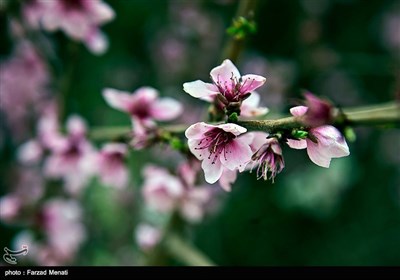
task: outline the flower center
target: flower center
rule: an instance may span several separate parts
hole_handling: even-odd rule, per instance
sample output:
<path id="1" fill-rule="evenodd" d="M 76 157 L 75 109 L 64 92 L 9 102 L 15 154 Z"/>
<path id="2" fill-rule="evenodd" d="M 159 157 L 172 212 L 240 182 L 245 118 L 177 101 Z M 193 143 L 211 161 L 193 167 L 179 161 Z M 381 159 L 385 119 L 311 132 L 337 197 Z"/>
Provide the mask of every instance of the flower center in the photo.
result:
<path id="1" fill-rule="evenodd" d="M 149 108 L 148 104 L 143 104 L 135 103 L 130 109 L 129 111 L 131 115 L 137 116 L 140 119 L 145 119 L 149 117 Z"/>
<path id="2" fill-rule="evenodd" d="M 204 134 L 205 137 L 198 143 L 198 147 L 194 148 L 197 150 L 208 149 L 209 153 L 208 160 L 213 156 L 212 164 L 216 164 L 215 163 L 219 156 L 223 153 L 226 160 L 227 149 L 226 151 L 225 146 L 237 137 L 233 134 L 225 131 L 219 128 L 214 128 Z"/>
<path id="3" fill-rule="evenodd" d="M 64 9 L 67 10 L 82 10 L 80 9 L 84 8 L 84 0 L 63 0 L 62 3 Z"/>
<path id="4" fill-rule="evenodd" d="M 220 93 L 230 102 L 237 102 L 242 101 L 243 97 L 244 97 L 254 81 L 254 79 L 250 79 L 250 78 L 244 80 L 241 78 L 237 79 L 239 78 L 234 77 L 233 72 L 232 75 L 230 79 L 229 78 L 230 82 L 226 80 L 221 80 L 219 76 L 217 81 L 212 80 L 214 81 L 213 82 L 217 87 Z"/>

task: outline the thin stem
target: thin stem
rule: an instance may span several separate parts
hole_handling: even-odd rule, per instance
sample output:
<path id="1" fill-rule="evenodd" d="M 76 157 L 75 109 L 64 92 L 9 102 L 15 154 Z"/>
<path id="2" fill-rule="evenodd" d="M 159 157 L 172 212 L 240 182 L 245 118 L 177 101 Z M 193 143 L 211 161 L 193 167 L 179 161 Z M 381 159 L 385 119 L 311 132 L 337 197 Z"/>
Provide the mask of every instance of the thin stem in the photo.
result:
<path id="1" fill-rule="evenodd" d="M 364 126 L 387 125 L 400 125 L 400 103 L 390 102 L 392 103 L 386 103 L 363 107 L 347 108 L 337 111 L 332 125 Z M 285 117 L 280 119 L 270 120 L 240 120 L 236 123 L 246 128 L 250 131 L 264 131 L 270 133 L 282 130 L 287 130 L 297 128 L 302 128 L 305 126 L 294 117 Z M 89 136 L 93 139 L 112 139 L 128 134 L 131 128 L 127 126 L 125 127 L 105 127 L 93 128 L 90 132 Z M 189 126 L 182 124 L 165 126 L 160 129 L 174 133 L 183 133 Z"/>
<path id="2" fill-rule="evenodd" d="M 205 255 L 196 248 L 191 245 L 187 243 L 176 233 L 170 232 L 166 236 L 163 244 L 168 253 L 175 258 L 180 261 L 190 266 L 215 266 L 215 264 Z"/>
<path id="3" fill-rule="evenodd" d="M 234 64 L 237 60 L 244 46 L 244 38 L 240 39 L 236 38 L 233 36 L 227 43 L 225 47 L 222 55 L 222 59 L 230 59 Z M 242 17 L 249 19 L 253 18 L 255 14 L 257 4 L 258 0 L 240 0 L 239 4 L 235 18 Z"/>

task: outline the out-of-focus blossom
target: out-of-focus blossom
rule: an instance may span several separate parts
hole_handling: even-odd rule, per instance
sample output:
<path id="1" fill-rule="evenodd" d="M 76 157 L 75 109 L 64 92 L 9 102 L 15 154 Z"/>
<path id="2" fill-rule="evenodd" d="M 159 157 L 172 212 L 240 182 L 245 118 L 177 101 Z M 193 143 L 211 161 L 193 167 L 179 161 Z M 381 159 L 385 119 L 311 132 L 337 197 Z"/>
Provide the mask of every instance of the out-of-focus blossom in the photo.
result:
<path id="1" fill-rule="evenodd" d="M 25 213 L 25 210 L 31 208 L 38 200 L 42 198 L 44 191 L 44 181 L 40 171 L 35 168 L 24 168 L 26 167 L 17 169 L 15 173 L 14 172 L 10 174 L 10 178 L 5 178 L 12 182 L 13 189 L 4 196 L 0 198 L 0 218 L 9 223 L 11 223 L 27 218 L 20 215 Z"/>
<path id="2" fill-rule="evenodd" d="M 250 146 L 252 138 L 250 134 L 246 134 L 240 137 L 239 136 L 247 131 L 246 128 L 233 124 L 229 124 L 213 125 L 202 122 L 191 125 L 185 132 L 185 136 L 189 139 L 188 143 L 190 151 L 200 160 L 202 161 L 202 168 L 204 171 L 206 181 L 211 184 L 216 182 L 221 176 L 224 169 L 226 168 L 230 170 L 243 170 L 246 164 L 251 158 L 252 152 Z"/>
<path id="3" fill-rule="evenodd" d="M 162 235 L 162 234 L 161 230 L 151 225 L 142 223 L 137 226 L 135 231 L 135 235 L 136 241 L 139 247 L 144 251 L 148 251 L 150 250 L 160 242 Z"/>
<path id="4" fill-rule="evenodd" d="M 94 148 L 86 138 L 86 125 L 83 119 L 75 115 L 68 118 L 67 123 L 67 135 L 60 138 L 58 134 L 53 135 L 57 139 L 49 140 L 47 141 L 51 144 L 50 149 L 51 155 L 45 160 L 44 172 L 47 177 L 54 178 L 60 178 L 64 180 L 66 189 L 70 193 L 75 195 L 79 193 L 83 187 L 87 184 L 90 178 L 96 170 L 96 152 Z M 54 137 L 51 134 L 47 137 Z"/>
<path id="5" fill-rule="evenodd" d="M 306 139 L 297 140 L 289 139 L 286 141 L 290 147 L 296 149 L 303 149 L 307 148 L 308 155 L 313 162 L 319 166 L 327 168 L 330 166 L 330 162 L 332 158 L 338 158 L 350 155 L 348 146 L 343 135 L 334 127 L 330 125 L 324 125 L 319 127 L 311 128 L 308 132 L 310 136 Z M 298 106 L 290 109 L 291 114 L 297 117 L 300 117 L 307 113 L 308 108 L 304 106 Z"/>
<path id="6" fill-rule="evenodd" d="M 115 13 L 109 5 L 99 0 L 60 0 L 56 1 L 40 0 L 34 0 L 24 6 L 23 13 L 29 26 L 33 28 L 43 28 L 48 31 L 62 30 L 71 38 L 75 40 L 84 42 L 90 51 L 96 54 L 102 54 L 108 49 L 108 41 L 104 34 L 101 32 L 99 27 L 105 23 L 110 21 L 115 17 Z"/>
<path id="7" fill-rule="evenodd" d="M 400 5 L 395 5 L 389 12 L 384 14 L 383 18 L 382 29 L 383 29 L 381 33 L 383 38 L 382 42 L 386 48 L 392 51 L 395 53 L 398 60 L 400 57 L 398 53 L 400 50 L 400 36 L 399 32 L 400 20 L 400 14 L 399 16 L 400 9 Z"/>
<path id="8" fill-rule="evenodd" d="M 18 138 L 23 138 L 27 131 L 29 126 L 29 120 L 48 91 L 47 87 L 49 80 L 49 74 L 47 66 L 38 53 L 30 43 L 24 41 L 18 45 L 12 58 L 0 64 L 0 110 L 5 113 L 7 122 L 12 129 L 12 133 Z"/>
<path id="9" fill-rule="evenodd" d="M 146 202 L 149 206 L 157 211 L 164 212 L 169 212 L 173 210 L 176 206 L 184 193 L 184 187 L 178 178 L 172 175 L 166 170 L 162 168 L 151 165 L 147 165 L 143 170 L 143 174 L 145 178 L 143 187 L 142 192 L 144 198 Z"/>
<path id="10" fill-rule="evenodd" d="M 125 165 L 124 160 L 128 152 L 126 144 L 114 143 L 108 143 L 103 146 L 99 153 L 98 158 L 99 163 L 98 174 L 103 184 L 111 186 L 119 189 L 124 188 L 127 186 L 129 178 L 129 174 L 128 170 Z"/>
<path id="11" fill-rule="evenodd" d="M 22 204 L 21 206 L 21 201 L 19 197 L 17 195 L 13 194 L 8 194 L 0 198 L 0 217 L 2 221 L 4 221 L 9 222 L 15 219 L 18 215 L 20 211 Z"/>
<path id="12" fill-rule="evenodd" d="M 19 147 L 17 157 L 18 157 L 18 161 L 22 163 L 31 165 L 32 164 L 38 163 L 42 157 L 43 153 L 43 149 L 40 143 L 36 140 L 32 139 L 25 143 Z"/>
<path id="13" fill-rule="evenodd" d="M 265 180 L 271 179 L 273 181 L 277 174 L 283 170 L 284 166 L 284 159 L 282 155 L 282 151 L 281 147 L 277 138 L 271 137 L 273 138 L 268 138 L 264 139 L 264 142 L 260 148 L 253 154 L 252 159 L 253 162 L 258 165 L 257 172 L 257 179 L 263 178 Z"/>
<path id="14" fill-rule="evenodd" d="M 217 99 L 223 104 L 223 108 L 229 108 L 234 105 L 238 104 L 240 106 L 243 101 L 250 96 L 253 91 L 261 86 L 265 83 L 266 79 L 262 76 L 250 74 L 242 76 L 234 64 L 228 59 L 218 66 L 212 69 L 210 73 L 213 83 L 206 83 L 200 80 L 189 82 L 183 84 L 183 90 L 192 96 L 198 98 L 208 101 L 214 101 L 219 94 L 221 96 Z"/>
<path id="15" fill-rule="evenodd" d="M 143 188 L 143 195 L 147 204 L 152 208 L 160 212 L 169 212 L 176 210 L 180 212 L 183 218 L 190 222 L 197 222 L 202 220 L 207 210 L 207 204 L 211 201 L 212 195 L 212 191 L 210 187 L 206 186 L 195 186 L 195 182 L 197 171 L 200 167 L 186 162 L 178 166 L 178 176 L 175 176 L 169 173 L 166 169 L 151 165 L 146 166 L 144 170 L 145 181 Z"/>
<path id="16" fill-rule="evenodd" d="M 222 188 L 223 189 L 228 192 L 230 192 L 232 187 L 232 184 L 236 181 L 237 177 L 237 170 L 233 170 L 233 171 L 228 169 L 224 169 L 221 176 L 219 180 L 219 183 Z"/>
<path id="17" fill-rule="evenodd" d="M 103 96 L 106 101 L 112 108 L 128 113 L 132 119 L 134 127 L 134 133 L 138 135 L 146 134 L 146 130 L 155 126 L 154 120 L 161 121 L 168 121 L 173 119 L 180 115 L 183 109 L 181 104 L 175 99 L 166 97 L 164 98 L 158 98 L 159 93 L 156 89 L 149 87 L 141 87 L 131 94 L 127 92 L 121 91 L 115 89 L 107 88 L 103 90 Z"/>
<path id="18" fill-rule="evenodd" d="M 69 265 L 73 260 L 80 247 L 86 238 L 86 231 L 82 223 L 82 210 L 80 206 L 76 201 L 55 198 L 46 202 L 41 209 L 37 218 L 37 223 L 38 229 L 43 235 L 44 239 L 39 239 L 31 231 L 22 231 L 14 240 L 16 249 L 22 245 L 28 245 L 29 251 L 28 257 L 36 264 L 47 266 Z"/>
<path id="19" fill-rule="evenodd" d="M 49 245 L 55 249 L 59 255 L 67 259 L 71 258 L 75 254 L 86 237 L 85 229 L 82 223 L 82 210 L 79 204 L 73 200 L 54 199 L 45 203 L 41 214 L 42 222 L 47 238 Z"/>

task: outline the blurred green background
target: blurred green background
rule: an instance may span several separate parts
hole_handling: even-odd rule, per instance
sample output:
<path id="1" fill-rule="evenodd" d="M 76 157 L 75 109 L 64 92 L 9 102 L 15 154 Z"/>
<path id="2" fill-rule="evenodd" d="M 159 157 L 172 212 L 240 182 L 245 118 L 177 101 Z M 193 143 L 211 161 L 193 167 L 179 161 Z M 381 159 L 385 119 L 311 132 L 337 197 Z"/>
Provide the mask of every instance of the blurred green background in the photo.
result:
<path id="1" fill-rule="evenodd" d="M 349 144 L 351 156 L 333 160 L 331 168 L 324 169 L 314 165 L 303 151 L 284 149 L 286 168 L 277 177 L 274 184 L 256 179 L 255 174 L 240 174 L 231 193 L 222 193 L 218 211 L 199 224 L 188 227 L 187 238 L 219 265 L 400 265 L 400 130 L 381 127 L 355 128 L 358 140 Z M 267 84 L 260 90 L 263 105 L 271 108 L 271 113 L 285 113 L 301 96 L 300 91 L 305 88 L 320 96 L 325 96 L 340 106 L 360 106 L 393 100 L 399 88 L 400 27 L 389 23 L 392 16 L 400 23 L 400 1 L 380 0 L 260 0 L 255 20 L 258 26 L 257 33 L 248 40 L 237 64 L 241 72 L 267 76 Z M 140 86 L 147 85 L 158 88 L 163 96 L 171 96 L 185 103 L 185 115 L 175 122 L 193 123 L 205 119 L 206 104 L 191 97 L 182 90 L 182 83 L 197 79 L 208 80 L 210 70 L 221 63 L 221 49 L 228 38 L 225 29 L 231 24 L 238 2 L 227 0 L 204 1 L 121 0 L 108 2 L 116 12 L 116 19 L 102 27 L 110 41 L 110 49 L 103 56 L 94 56 L 81 44 L 72 42 L 61 32 L 48 34 L 57 55 L 55 76 L 60 77 L 69 72 L 71 81 L 67 90 L 66 113 L 77 113 L 86 118 L 91 126 L 130 125 L 127 116 L 108 107 L 100 95 L 105 86 L 131 92 Z M 74 263 L 80 265 L 137 265 L 134 241 L 132 235 L 140 204 L 140 197 L 135 197 L 136 204 L 121 203 L 121 197 L 112 197 L 110 191 L 93 182 L 84 196 L 85 222 L 90 236 Z M 163 160 L 149 150 L 131 153 L 130 163 L 134 185 L 137 189 L 142 181 L 140 169 L 146 162 L 179 162 L 180 156 L 172 152 Z M 8 170 L 13 166 L 16 143 L 9 140 L 2 150 L 2 195 L 11 189 Z M 6 31 L 9 15 L 4 13 L 1 20 L 1 56 L 5 59 L 11 52 L 13 45 Z M 1 247 L 8 246 L 21 226 L 1 224 Z"/>

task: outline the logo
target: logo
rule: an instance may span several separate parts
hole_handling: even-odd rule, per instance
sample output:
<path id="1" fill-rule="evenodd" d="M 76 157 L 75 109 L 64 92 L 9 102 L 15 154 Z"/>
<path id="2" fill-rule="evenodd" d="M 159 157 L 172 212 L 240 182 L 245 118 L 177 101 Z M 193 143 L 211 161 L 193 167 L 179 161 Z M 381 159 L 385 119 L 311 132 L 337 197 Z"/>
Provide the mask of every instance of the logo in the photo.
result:
<path id="1" fill-rule="evenodd" d="M 27 255 L 28 251 L 28 246 L 26 245 L 22 245 L 22 249 L 18 251 L 15 251 L 11 250 L 6 247 L 4 249 L 5 253 L 3 256 L 4 261 L 8 263 L 13 265 L 17 264 L 17 258 L 16 260 L 15 256 L 23 255 Z"/>

